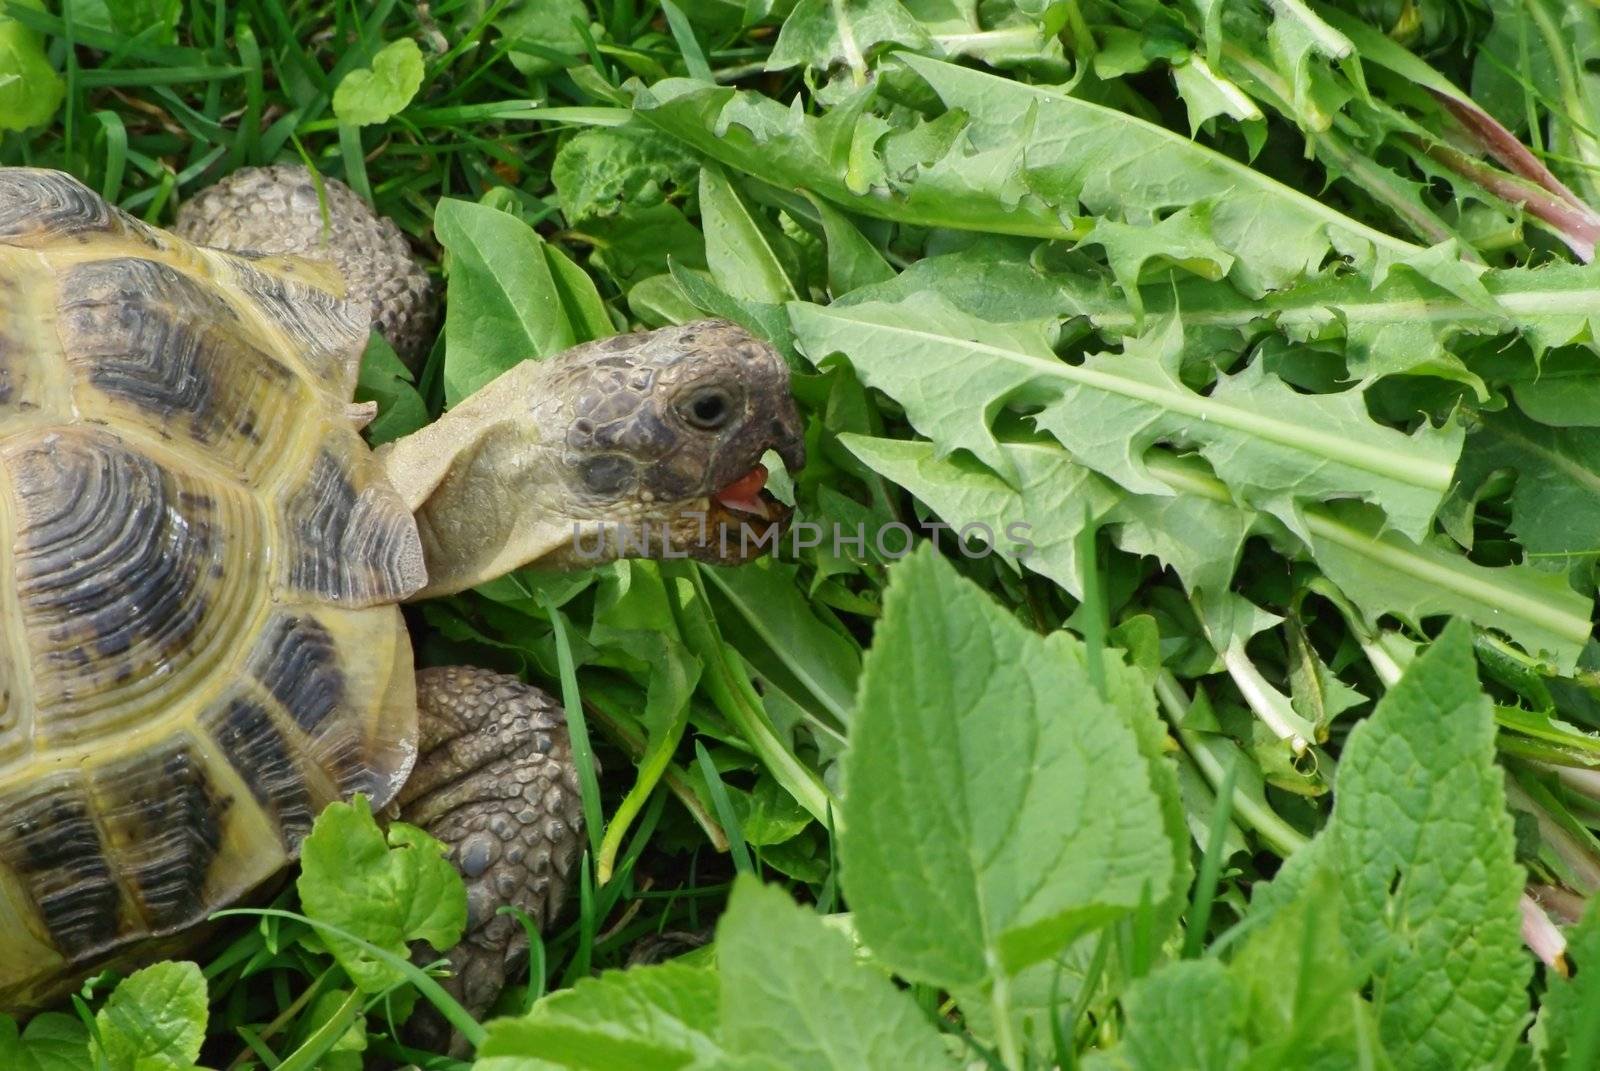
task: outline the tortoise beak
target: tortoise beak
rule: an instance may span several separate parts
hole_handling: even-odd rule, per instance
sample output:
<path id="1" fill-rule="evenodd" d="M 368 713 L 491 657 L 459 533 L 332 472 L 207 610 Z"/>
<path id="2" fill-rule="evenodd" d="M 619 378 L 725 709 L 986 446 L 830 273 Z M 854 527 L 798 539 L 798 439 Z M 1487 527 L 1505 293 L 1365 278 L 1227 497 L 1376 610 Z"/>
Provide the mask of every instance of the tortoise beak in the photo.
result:
<path id="1" fill-rule="evenodd" d="M 798 436 L 781 441 L 773 447 L 782 460 L 787 471 L 791 476 L 796 475 L 806 466 L 806 453 L 803 439 Z"/>
<path id="2" fill-rule="evenodd" d="M 787 471 L 792 475 L 797 475 L 806 465 L 806 451 L 804 441 L 804 426 L 792 396 L 786 394 L 777 417 L 772 420 L 773 439 L 770 446 L 781 458 Z"/>

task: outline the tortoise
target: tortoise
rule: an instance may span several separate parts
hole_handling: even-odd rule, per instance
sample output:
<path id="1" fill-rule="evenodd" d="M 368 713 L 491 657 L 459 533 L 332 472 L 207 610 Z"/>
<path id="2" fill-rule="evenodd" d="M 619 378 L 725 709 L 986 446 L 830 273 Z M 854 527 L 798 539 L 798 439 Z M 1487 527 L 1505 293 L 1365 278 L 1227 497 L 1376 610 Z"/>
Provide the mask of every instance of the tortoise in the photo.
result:
<path id="1" fill-rule="evenodd" d="M 428 341 L 430 283 L 398 231 L 344 186 L 324 179 L 325 201 L 304 169 L 281 167 L 244 171 L 185 205 L 176 235 L 135 220 L 63 172 L 0 168 L 0 543 L 9 557 L 0 574 L 0 1010 L 23 1014 L 46 1005 L 96 971 L 178 952 L 212 911 L 248 898 L 289 867 L 321 807 L 360 794 L 442 840 L 468 885 L 469 933 L 452 956 L 452 986 L 470 1009 L 485 1011 L 503 985 L 522 930 L 499 906 L 512 903 L 543 922 L 556 910 L 581 838 L 578 793 L 561 706 L 519 678 L 465 665 L 417 670 L 399 604 L 461 591 L 524 566 L 578 568 L 623 555 L 734 562 L 759 552 L 785 511 L 760 487 L 764 452 L 774 449 L 792 470 L 805 464 L 800 425 L 782 356 L 735 324 L 713 320 L 609 337 L 515 366 L 424 429 L 372 452 L 357 428 L 370 413 L 351 403 L 359 362 L 374 323 L 412 355 Z"/>

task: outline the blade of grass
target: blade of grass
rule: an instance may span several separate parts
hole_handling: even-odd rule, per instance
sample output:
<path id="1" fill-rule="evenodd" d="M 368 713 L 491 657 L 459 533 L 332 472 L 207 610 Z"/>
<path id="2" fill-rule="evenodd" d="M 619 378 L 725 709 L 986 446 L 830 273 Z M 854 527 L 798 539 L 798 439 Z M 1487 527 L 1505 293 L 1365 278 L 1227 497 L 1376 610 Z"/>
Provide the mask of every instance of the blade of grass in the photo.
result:
<path id="1" fill-rule="evenodd" d="M 564 618 L 548 591 L 540 591 L 540 599 L 551 622 L 556 648 L 563 704 L 566 714 L 574 761 L 578 771 L 581 796 L 591 855 L 595 858 L 599 857 L 604 836 L 604 822 L 596 766 L 577 680 L 571 648 Z"/>
<path id="2" fill-rule="evenodd" d="M 1239 764 L 1235 759 L 1227 764 L 1216 795 L 1216 803 L 1212 811 L 1205 852 L 1196 881 L 1188 919 L 1182 958 L 1197 959 L 1203 951 L 1206 931 L 1214 904 L 1224 858 Z"/>
<path id="3" fill-rule="evenodd" d="M 703 50 L 694 32 L 692 24 L 673 0 L 659 0 L 674 39 L 678 46 L 688 73 L 690 77 L 707 82 L 715 81 Z"/>
<path id="4" fill-rule="evenodd" d="M 723 783 L 708 752 L 701 741 L 697 739 L 695 745 L 697 761 L 702 772 L 720 821 L 728 836 L 731 856 L 738 873 L 755 873 L 746 842 Z"/>

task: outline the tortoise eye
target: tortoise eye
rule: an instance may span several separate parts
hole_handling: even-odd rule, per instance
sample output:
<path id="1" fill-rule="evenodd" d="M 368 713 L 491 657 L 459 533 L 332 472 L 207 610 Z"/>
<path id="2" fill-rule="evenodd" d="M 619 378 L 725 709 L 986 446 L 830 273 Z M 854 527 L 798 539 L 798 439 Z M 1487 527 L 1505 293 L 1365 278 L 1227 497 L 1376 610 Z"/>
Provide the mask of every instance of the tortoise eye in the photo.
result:
<path id="1" fill-rule="evenodd" d="M 734 415 L 734 402 L 726 390 L 716 387 L 708 387 L 695 392 L 679 406 L 680 413 L 690 425 L 705 430 L 717 430 L 725 426 Z"/>

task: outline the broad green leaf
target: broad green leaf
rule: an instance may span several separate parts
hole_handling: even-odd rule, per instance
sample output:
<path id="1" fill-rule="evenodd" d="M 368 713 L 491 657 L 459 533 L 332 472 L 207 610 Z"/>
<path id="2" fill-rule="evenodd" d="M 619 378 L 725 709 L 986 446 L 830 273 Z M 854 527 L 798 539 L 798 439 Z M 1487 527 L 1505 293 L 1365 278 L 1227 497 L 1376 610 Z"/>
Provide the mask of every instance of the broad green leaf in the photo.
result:
<path id="1" fill-rule="evenodd" d="M 851 720 L 862 656 L 857 645 L 818 618 L 796 581 L 796 568 L 766 559 L 737 568 L 706 567 L 701 571 L 729 642 L 761 673 L 797 699 L 807 699 L 843 726 Z"/>
<path id="2" fill-rule="evenodd" d="M 196 1063 L 204 1040 L 207 1018 L 207 985 L 198 965 L 188 962 L 163 962 L 139 971 L 123 980 L 96 1015 L 99 1049 L 111 1071 L 141 1071 L 146 1064 L 186 1071 Z"/>
<path id="3" fill-rule="evenodd" d="M 575 341 L 581 343 L 612 335 L 617 329 L 610 316 L 593 280 L 555 245 L 546 243 L 543 248 L 554 285 L 562 305 L 564 315 L 573 332 Z"/>
<path id="4" fill-rule="evenodd" d="M 1136 720 L 1154 721 L 1153 702 L 1144 676 L 1103 651 L 1106 698 L 1092 685 L 1083 646 L 1066 632 L 1040 637 L 1023 627 L 925 546 L 893 567 L 873 646 L 868 652 L 847 756 L 840 855 L 845 885 L 861 936 L 879 959 L 906 977 L 972 993 L 989 993 L 1005 1016 L 1004 977 L 1063 950 L 1072 940 L 1125 914 L 1142 901 L 1164 902 L 1178 875 L 1163 788 L 1140 744 Z"/>
<path id="5" fill-rule="evenodd" d="M 1257 898 L 1257 912 L 1296 896 L 1325 872 L 1340 883 L 1346 940 L 1371 964 L 1380 1040 L 1397 1066 L 1419 1070 L 1501 1066 L 1529 1017 L 1526 987 L 1533 960 L 1521 944 L 1518 901 L 1526 877 L 1516 859 L 1502 772 L 1495 763 L 1493 708 L 1479 686 L 1469 630 L 1458 620 L 1412 663 L 1370 716 L 1352 730 L 1340 759 L 1330 824 Z"/>
<path id="6" fill-rule="evenodd" d="M 792 360 L 794 346 L 788 316 L 783 305 L 736 297 L 705 275 L 674 263 L 671 273 L 680 293 L 704 314 L 730 320 L 770 343 Z"/>
<path id="7" fill-rule="evenodd" d="M 1190 1071 L 1241 1071 L 1249 1054 L 1243 997 L 1226 967 L 1216 959 L 1176 961 L 1135 984 L 1123 1000 L 1129 1025 L 1124 1042 L 1108 1051 L 1091 1055 L 1085 1066 L 1092 1071 L 1166 1071 L 1180 1067 Z"/>
<path id="8" fill-rule="evenodd" d="M 54 115 L 65 94 L 65 83 L 48 61 L 40 35 L 0 12 L 0 130 L 25 130 L 44 123 Z M 12 0 L 17 4 L 44 11 L 44 0 Z"/>
<path id="9" fill-rule="evenodd" d="M 584 0 L 514 0 L 496 15 L 494 24 L 509 42 L 511 61 L 523 75 L 542 77 L 554 74 L 579 61 L 586 51 L 586 43 L 580 27 L 587 26 L 591 17 Z"/>
<path id="10" fill-rule="evenodd" d="M 368 440 L 375 446 L 400 438 L 421 428 L 428 420 L 426 405 L 414 387 L 412 374 L 382 337 L 374 331 L 363 356 L 354 397 L 357 402 L 376 401 L 379 406 L 378 415 L 365 429 Z"/>
<path id="11" fill-rule="evenodd" d="M 840 64 L 852 70 L 858 86 L 865 80 L 870 54 L 884 46 L 896 44 L 927 50 L 932 43 L 923 27 L 908 13 L 899 0 L 800 0 L 785 22 L 766 62 L 766 70 L 782 70 L 802 65 L 823 71 Z"/>
<path id="12" fill-rule="evenodd" d="M 630 286 L 654 274 L 667 272 L 673 265 L 702 271 L 706 265 L 705 238 L 675 204 L 663 203 L 639 209 L 631 209 L 615 216 L 591 218 L 582 225 L 582 232 L 597 244 L 591 262 L 607 272 L 622 286 Z"/>
<path id="13" fill-rule="evenodd" d="M 1167 965 L 1134 984 L 1124 1001 L 1129 1024 L 1122 1043 L 1086 1062 L 1091 1071 L 1164 1071 L 1177 1067 L 1223 1071 L 1273 1071 L 1291 1066 L 1299 1071 L 1336 1071 L 1378 1065 L 1373 1047 L 1373 1008 L 1359 998 L 1364 975 L 1341 931 L 1339 888 L 1325 875 L 1248 934 L 1226 968 L 1217 959 L 1181 960 Z"/>
<path id="14" fill-rule="evenodd" d="M 828 927 L 812 910 L 795 905 L 786 893 L 747 876 L 739 878 L 717 930 L 716 956 L 721 982 L 722 1037 L 729 1051 L 768 1059 L 773 1066 L 802 1071 L 869 1067 L 875 1071 L 953 1071 L 961 1065 L 947 1054 L 938 1033 L 906 993 L 873 967 L 859 961 L 848 939 Z"/>
<path id="15" fill-rule="evenodd" d="M 420 49 L 414 39 L 402 38 L 387 45 L 374 56 L 370 67 L 350 71 L 340 82 L 333 95 L 333 113 L 342 122 L 360 126 L 386 122 L 409 104 L 422 84 L 424 65 Z"/>
<path id="16" fill-rule="evenodd" d="M 1236 986 L 1244 997 L 1248 1027 L 1254 1050 L 1250 1066 L 1264 1070 L 1293 1066 L 1330 1071 L 1381 1064 L 1374 1059 L 1376 1010 L 1361 998 L 1366 966 L 1356 947 L 1348 941 L 1342 926 L 1343 908 L 1337 879 L 1324 873 L 1305 887 L 1300 896 L 1249 934 L 1228 967 Z"/>
<path id="17" fill-rule="evenodd" d="M 581 978 L 575 985 L 543 997 L 523 1019 L 499 1019 L 487 1024 L 488 1038 L 477 1052 L 479 1071 L 521 1071 L 530 1059 L 542 1062 L 533 1066 L 586 1071 L 676 1071 L 694 1066 L 716 1066 L 725 1053 L 718 1039 L 719 980 L 715 971 L 671 963 L 604 973 L 597 977 Z"/>
<path id="18" fill-rule="evenodd" d="M 437 951 L 449 950 L 460 938 L 466 923 L 466 894 L 460 875 L 445 856 L 444 847 L 421 830 L 397 821 L 380 831 L 364 795 L 350 803 L 333 803 L 320 814 L 302 847 L 302 870 L 297 885 L 304 911 L 310 919 L 336 927 L 404 959 L 410 941 L 425 940 Z M 398 971 L 347 940 L 323 932 L 320 937 L 362 992 L 378 993 L 404 980 Z"/>
<path id="19" fill-rule="evenodd" d="M 1182 340 L 1175 318 L 1120 354 L 1098 354 L 1075 366 L 1055 358 L 1043 324 L 994 325 L 965 316 L 936 297 L 915 295 L 897 305 L 870 303 L 841 308 L 796 304 L 789 307 L 797 338 L 813 362 L 838 351 L 847 355 L 865 383 L 888 393 L 903 405 L 914 427 L 946 450 L 965 447 L 1014 485 L 1016 467 L 999 449 L 989 426 L 992 415 L 1008 400 L 1042 405 L 1034 421 L 1052 434 L 1079 460 L 1132 492 L 1162 494 L 1170 490 L 1144 468 L 1143 454 L 1156 442 L 1195 445 L 1239 501 L 1270 513 L 1295 531 L 1305 532 L 1299 509 L 1304 502 L 1346 496 L 1367 498 L 1382 506 L 1395 529 L 1419 535 L 1427 530 L 1449 484 L 1462 436 L 1459 426 L 1423 427 L 1409 436 L 1373 422 L 1358 391 L 1334 395 L 1302 395 L 1252 363 L 1202 396 L 1181 383 L 1176 370 Z"/>
<path id="20" fill-rule="evenodd" d="M 20 1033 L 15 1021 L 8 1016 L 0 1015 L 0 1066 L 12 1071 L 92 1071 L 94 1065 L 90 1052 L 89 1035 L 81 1020 L 70 1014 L 49 1012 L 32 1017 Z"/>
<path id="21" fill-rule="evenodd" d="M 775 246 L 785 240 L 763 221 L 733 187 L 721 170 L 713 165 L 706 165 L 700 172 L 700 207 L 706 242 L 706 256 L 712 278 L 725 292 L 737 299 L 779 306 L 798 297 L 793 280 L 789 275 Z"/>
<path id="22" fill-rule="evenodd" d="M 445 334 L 446 354 L 444 381 L 447 404 L 455 404 L 523 360 L 547 357 L 572 346 L 576 338 L 563 310 L 562 299 L 542 248 L 544 243 L 531 228 L 507 213 L 474 203 L 447 198 L 439 202 L 434 219 L 435 234 L 449 253 Z"/>
<path id="23" fill-rule="evenodd" d="M 628 309 L 647 329 L 685 323 L 702 315 L 702 311 L 688 299 L 670 273 L 663 273 L 642 280 L 628 290 Z"/>

